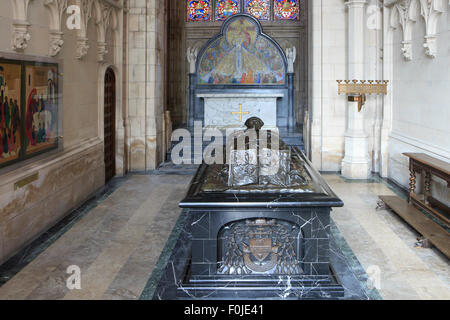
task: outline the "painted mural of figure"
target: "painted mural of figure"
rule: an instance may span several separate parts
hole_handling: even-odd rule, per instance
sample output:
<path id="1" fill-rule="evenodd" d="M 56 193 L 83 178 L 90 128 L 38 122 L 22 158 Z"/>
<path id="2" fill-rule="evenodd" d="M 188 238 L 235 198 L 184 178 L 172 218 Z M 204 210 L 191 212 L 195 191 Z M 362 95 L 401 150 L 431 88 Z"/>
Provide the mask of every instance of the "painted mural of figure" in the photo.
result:
<path id="1" fill-rule="evenodd" d="M 41 131 L 43 128 L 43 121 L 41 113 L 44 111 L 44 106 L 42 97 L 39 97 L 37 101 L 37 109 L 35 113 L 34 111 L 33 118 L 33 127 L 34 127 L 36 131 L 35 132 L 37 144 L 43 143 L 42 139 L 42 135 L 43 136 Z"/>
<path id="2" fill-rule="evenodd" d="M 250 52 L 243 46 L 242 42 L 235 41 L 233 49 L 231 49 L 227 56 L 222 59 L 217 65 L 215 69 L 215 73 L 222 75 L 232 75 L 234 79 L 241 80 L 240 83 L 245 83 L 246 77 L 249 72 L 256 73 L 265 73 L 268 67 L 266 66 L 264 62 Z"/>
<path id="3" fill-rule="evenodd" d="M 4 86 L 6 86 L 5 80 L 3 72 L 4 72 L 4 69 L 1 65 L 0 68 L 0 104 L 3 104 L 4 94 Z"/>
<path id="4" fill-rule="evenodd" d="M 15 155 L 15 153 L 16 147 L 15 149 L 14 135 L 11 128 L 10 130 L 9 128 L 8 133 L 8 148 L 9 152 L 11 155 Z"/>
<path id="5" fill-rule="evenodd" d="M 9 101 L 10 117 L 10 128 L 14 128 L 14 123 L 16 112 L 16 108 L 12 98 L 11 97 Z"/>
<path id="6" fill-rule="evenodd" d="M 42 123 L 39 123 L 39 128 L 37 134 L 37 142 L 38 144 L 46 142 L 46 137 L 45 130 L 42 125 Z"/>
<path id="7" fill-rule="evenodd" d="M 32 145 L 36 145 L 37 143 L 37 131 L 35 127 L 34 126 L 33 124 L 32 129 L 32 136 L 31 134 L 32 140 L 31 139 Z"/>
<path id="8" fill-rule="evenodd" d="M 236 43 L 235 41 L 235 45 L 234 43 L 236 49 L 235 52 L 235 77 L 238 77 L 243 74 L 243 66 L 242 47 L 242 43 Z"/>
<path id="9" fill-rule="evenodd" d="M 9 103 L 10 107 L 11 119 L 11 125 L 9 129 L 10 133 L 9 142 L 9 147 L 10 151 L 16 150 L 16 134 L 18 127 L 18 111 L 19 113 L 17 106 L 11 98 Z"/>
<path id="10" fill-rule="evenodd" d="M 45 108 L 50 114 L 50 118 L 49 124 L 46 128 L 47 132 L 47 140 L 50 136 L 50 132 L 52 131 L 55 124 L 56 118 L 56 114 L 57 98 L 58 100 L 57 94 L 57 90 L 55 80 L 55 73 L 51 69 L 48 74 L 47 89 L 46 105 Z"/>
<path id="11" fill-rule="evenodd" d="M 4 158 L 3 153 L 3 144 L 2 142 L 3 138 L 3 131 L 1 127 L 0 130 L 0 159 Z"/>
<path id="12" fill-rule="evenodd" d="M 246 81 L 245 83 L 248 84 L 253 84 L 254 82 L 254 78 L 253 71 L 251 70 L 249 70 Z"/>
<path id="13" fill-rule="evenodd" d="M 4 126 L 4 122 L 5 124 L 4 117 L 4 101 L 2 96 L 0 99 L 0 131 Z"/>
<path id="14" fill-rule="evenodd" d="M 33 117 L 34 115 L 37 111 L 38 105 L 38 101 L 36 100 L 37 90 L 33 89 L 30 94 L 28 98 L 28 100 L 25 121 L 26 121 L 25 126 L 25 130 L 26 136 L 28 140 L 28 144 L 26 145 L 30 145 L 35 146 L 37 142 L 35 132 L 35 128 L 33 125 Z"/>
<path id="15" fill-rule="evenodd" d="M 45 134 L 41 135 L 41 137 L 46 137 L 47 140 L 43 140 L 41 139 L 39 143 L 43 143 L 49 140 L 51 134 L 52 120 L 52 115 L 50 111 L 46 110 L 46 104 L 43 99 L 44 98 L 40 97 L 38 103 L 38 108 L 37 112 L 34 113 L 33 118 L 33 124 L 35 128 L 39 131 L 39 128 L 43 130 Z"/>
<path id="16" fill-rule="evenodd" d="M 55 105 L 56 103 L 57 94 L 56 91 L 56 87 L 54 79 L 55 75 L 52 69 L 48 72 L 47 89 L 47 95 L 46 100 L 51 104 Z"/>
<path id="17" fill-rule="evenodd" d="M 13 102 L 14 106 L 14 113 L 12 117 L 12 122 L 13 122 L 12 126 L 14 131 L 14 134 L 19 130 L 20 126 L 20 113 L 19 106 L 17 100 L 16 100 Z"/>
<path id="18" fill-rule="evenodd" d="M 242 84 L 244 84 L 246 80 L 247 75 L 246 74 L 245 72 L 244 72 L 241 77 L 240 82 Z"/>
<path id="19" fill-rule="evenodd" d="M 285 68 L 283 59 L 275 45 L 265 38 L 258 36 L 257 28 L 251 21 L 241 18 L 232 22 L 224 32 L 223 38 L 211 45 L 205 52 L 201 58 L 199 68 L 200 83 L 217 84 L 253 84 L 257 83 L 266 84 L 271 84 L 284 83 L 284 78 Z M 276 80 L 272 81 L 274 75 Z"/>
<path id="20" fill-rule="evenodd" d="M 1 65 L 0 68 L 0 87 L 4 85 L 5 82 L 4 77 L 4 69 Z"/>
<path id="21" fill-rule="evenodd" d="M 8 101 L 8 97 L 5 97 L 5 100 L 3 105 L 3 109 L 4 125 L 5 128 L 9 128 L 11 124 L 10 120 L 11 120 L 10 106 L 9 105 Z"/>
<path id="22" fill-rule="evenodd" d="M 6 130 L 6 128 L 3 128 L 2 131 L 2 142 L 1 140 L 3 150 L 2 150 L 4 155 L 5 153 L 8 157 L 8 150 L 9 152 L 8 145 L 8 136 Z"/>

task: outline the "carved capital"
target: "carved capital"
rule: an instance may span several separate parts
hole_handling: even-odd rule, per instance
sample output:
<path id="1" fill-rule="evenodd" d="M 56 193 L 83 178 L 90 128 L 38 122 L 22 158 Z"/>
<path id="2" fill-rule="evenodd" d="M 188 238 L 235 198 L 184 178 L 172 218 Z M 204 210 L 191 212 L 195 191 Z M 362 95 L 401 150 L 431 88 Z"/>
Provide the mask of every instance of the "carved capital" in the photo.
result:
<path id="1" fill-rule="evenodd" d="M 55 31 L 51 31 L 50 33 L 49 46 L 49 55 L 52 56 L 56 56 L 61 50 L 63 46 L 64 42 L 63 38 L 62 40 L 63 34 L 62 32 Z"/>
<path id="2" fill-rule="evenodd" d="M 425 41 L 423 47 L 424 45 L 426 55 L 430 57 L 431 58 L 436 58 L 437 52 L 437 38 L 436 36 L 432 36 L 428 35 L 430 36 L 425 36 Z"/>
<path id="3" fill-rule="evenodd" d="M 105 42 L 97 42 L 97 61 L 99 62 L 103 62 L 104 60 L 104 56 L 108 53 L 107 48 L 107 43 Z"/>
<path id="4" fill-rule="evenodd" d="M 367 4 L 367 0 L 349 0 L 345 2 L 345 5 L 349 7 L 350 8 L 362 8 Z"/>
<path id="5" fill-rule="evenodd" d="M 12 46 L 15 51 L 24 50 L 28 47 L 28 43 L 31 39 L 31 35 L 28 31 L 28 26 L 21 28 L 17 25 L 15 25 L 15 27 L 12 42 Z"/>
<path id="6" fill-rule="evenodd" d="M 406 61 L 412 61 L 413 56 L 412 51 L 412 42 L 410 41 L 402 41 L 402 45 L 401 49 L 402 53 L 403 56 Z"/>
<path id="7" fill-rule="evenodd" d="M 80 36 L 77 40 L 77 47 L 76 54 L 76 58 L 80 60 L 84 58 L 87 54 L 90 47 L 88 43 L 88 39 L 86 38 L 80 38 Z"/>

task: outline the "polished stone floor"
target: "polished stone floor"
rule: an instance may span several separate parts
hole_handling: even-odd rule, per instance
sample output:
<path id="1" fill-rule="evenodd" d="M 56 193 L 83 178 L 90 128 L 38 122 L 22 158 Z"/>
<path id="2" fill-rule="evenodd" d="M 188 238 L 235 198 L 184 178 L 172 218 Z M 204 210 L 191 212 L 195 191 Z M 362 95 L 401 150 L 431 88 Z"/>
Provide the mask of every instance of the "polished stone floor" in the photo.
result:
<path id="1" fill-rule="evenodd" d="M 183 196 L 194 172 L 194 168 L 174 168 L 145 175 L 131 175 L 114 181 L 104 190 L 4 265 L 0 267 L 0 299 L 146 299 L 151 298 L 178 237 L 181 214 L 178 203 Z M 363 282 L 369 278 L 376 279 L 377 290 L 367 297 L 371 299 L 450 299 L 450 262 L 435 249 L 415 248 L 417 234 L 394 214 L 386 210 L 377 210 L 378 195 L 401 194 L 394 187 L 377 178 L 358 182 L 346 181 L 336 174 L 324 174 L 325 178 L 334 190 L 345 201 L 345 207 L 337 209 L 332 213 L 334 234 L 341 253 L 351 267 L 356 278 Z M 74 265 L 81 268 L 81 290 L 69 290 L 66 285 L 68 267 Z"/>

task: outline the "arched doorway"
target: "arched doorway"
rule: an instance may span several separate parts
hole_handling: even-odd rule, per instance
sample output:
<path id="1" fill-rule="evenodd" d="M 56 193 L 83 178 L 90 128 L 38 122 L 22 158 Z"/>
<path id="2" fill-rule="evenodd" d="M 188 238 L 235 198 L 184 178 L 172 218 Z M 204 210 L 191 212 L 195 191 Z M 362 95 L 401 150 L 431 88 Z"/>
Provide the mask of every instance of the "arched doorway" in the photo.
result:
<path id="1" fill-rule="evenodd" d="M 105 74 L 104 93 L 104 150 L 105 172 L 105 181 L 106 183 L 112 179 L 115 175 L 116 168 L 115 157 L 115 137 L 116 125 L 115 127 L 116 119 L 116 111 L 115 113 L 116 105 L 116 80 L 114 71 L 110 68 L 108 68 Z"/>

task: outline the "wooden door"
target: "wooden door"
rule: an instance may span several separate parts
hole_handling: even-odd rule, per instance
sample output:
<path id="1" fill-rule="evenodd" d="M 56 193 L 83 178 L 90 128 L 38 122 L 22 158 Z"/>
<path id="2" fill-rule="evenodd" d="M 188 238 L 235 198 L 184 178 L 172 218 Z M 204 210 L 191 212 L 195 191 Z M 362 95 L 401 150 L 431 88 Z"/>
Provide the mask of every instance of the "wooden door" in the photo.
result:
<path id="1" fill-rule="evenodd" d="M 104 93 L 104 145 L 105 177 L 106 182 L 110 181 L 115 175 L 115 126 L 116 92 L 116 87 L 115 75 L 113 70 L 109 68 L 106 72 L 105 76 Z"/>

